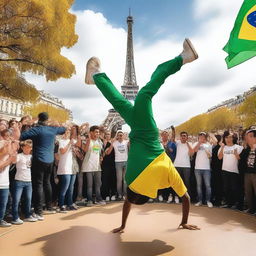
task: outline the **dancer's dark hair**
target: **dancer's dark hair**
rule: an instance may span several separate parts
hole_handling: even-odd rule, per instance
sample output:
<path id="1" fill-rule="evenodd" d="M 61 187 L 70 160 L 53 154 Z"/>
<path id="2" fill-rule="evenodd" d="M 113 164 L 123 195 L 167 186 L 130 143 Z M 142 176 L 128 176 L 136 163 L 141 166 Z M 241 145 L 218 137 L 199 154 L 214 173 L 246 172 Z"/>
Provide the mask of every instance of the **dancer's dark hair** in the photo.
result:
<path id="1" fill-rule="evenodd" d="M 148 202 L 149 198 L 149 197 L 133 192 L 128 186 L 127 191 L 127 199 L 130 203 L 138 205 L 142 205 Z"/>

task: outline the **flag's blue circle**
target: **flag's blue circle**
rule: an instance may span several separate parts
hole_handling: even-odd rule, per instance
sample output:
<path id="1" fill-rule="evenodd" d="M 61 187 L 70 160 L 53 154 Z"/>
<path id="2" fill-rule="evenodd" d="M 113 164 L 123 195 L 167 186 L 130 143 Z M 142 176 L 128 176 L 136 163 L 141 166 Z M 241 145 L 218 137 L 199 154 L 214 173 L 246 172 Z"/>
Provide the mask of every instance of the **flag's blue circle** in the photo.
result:
<path id="1" fill-rule="evenodd" d="M 248 23 L 256 28 L 256 11 L 255 11 L 251 13 L 247 16 L 247 19 Z"/>

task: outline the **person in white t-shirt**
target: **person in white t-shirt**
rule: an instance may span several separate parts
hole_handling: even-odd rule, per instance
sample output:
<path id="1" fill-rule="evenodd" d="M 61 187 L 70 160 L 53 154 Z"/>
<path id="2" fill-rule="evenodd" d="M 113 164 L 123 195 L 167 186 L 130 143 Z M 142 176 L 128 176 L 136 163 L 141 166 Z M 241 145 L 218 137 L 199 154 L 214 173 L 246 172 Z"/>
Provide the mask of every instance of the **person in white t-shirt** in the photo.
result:
<path id="1" fill-rule="evenodd" d="M 124 140 L 124 134 L 121 130 L 117 131 L 115 140 L 113 142 L 106 153 L 106 154 L 110 154 L 114 147 L 115 157 L 116 176 L 117 178 L 117 186 L 118 200 L 122 200 L 124 198 L 122 197 L 126 195 L 126 190 L 127 186 L 125 182 L 125 175 L 127 166 L 128 152 L 129 142 L 128 140 Z"/>
<path id="2" fill-rule="evenodd" d="M 73 126 L 71 129 L 67 129 L 63 137 L 59 142 L 59 161 L 58 165 L 57 174 L 60 179 L 60 188 L 59 197 L 58 204 L 59 202 L 60 212 L 66 213 L 66 204 L 68 210 L 77 210 L 76 206 L 73 203 L 73 196 L 74 186 L 76 178 L 76 174 L 78 173 L 79 169 L 78 165 L 77 160 L 74 156 L 73 148 L 76 146 L 81 147 L 81 141 L 78 135 L 77 126 Z M 65 205 L 65 197 L 67 202 Z"/>
<path id="3" fill-rule="evenodd" d="M 0 227 L 10 227 L 11 223 L 6 222 L 4 219 L 7 204 L 8 200 L 9 190 L 9 170 L 11 163 L 15 163 L 16 159 L 17 149 L 16 142 L 11 140 L 10 134 L 7 129 L 0 131 L 0 150 L 1 154 L 0 169 Z"/>
<path id="4" fill-rule="evenodd" d="M 24 221 L 29 222 L 34 222 L 39 219 L 33 217 L 31 213 L 32 188 L 31 175 L 31 161 L 32 157 L 31 153 L 32 149 L 32 140 L 27 140 L 20 143 L 22 152 L 17 155 L 16 166 L 16 172 L 14 184 L 12 194 L 13 201 L 12 202 L 12 224 L 19 225 L 24 223 L 19 217 L 19 205 L 22 194 L 24 194 L 24 203 L 25 217 Z"/>
<path id="5" fill-rule="evenodd" d="M 85 144 L 82 145 L 82 148 L 86 153 L 85 157 L 83 161 L 81 171 L 86 173 L 87 181 L 87 197 L 88 201 L 87 206 L 92 206 L 93 204 L 92 191 L 93 193 L 93 183 L 95 187 L 96 199 L 95 204 L 104 205 L 106 204 L 106 202 L 102 200 L 101 193 L 101 164 L 103 152 L 103 144 L 101 140 L 99 138 L 100 134 L 99 127 L 97 126 L 91 126 L 90 128 L 90 132 Z"/>
<path id="6" fill-rule="evenodd" d="M 193 150 L 192 146 L 188 141 L 188 133 L 184 131 L 180 133 L 180 140 L 176 140 L 176 148 L 177 146 L 176 157 L 174 163 L 175 168 L 176 168 L 180 175 L 184 183 L 188 190 L 189 194 L 190 194 L 190 183 L 191 167 L 190 158 L 193 154 Z"/>
<path id="7" fill-rule="evenodd" d="M 207 133 L 203 132 L 200 132 L 198 136 L 198 140 L 199 141 L 194 144 L 194 152 L 196 153 L 195 164 L 195 174 L 197 185 L 197 190 L 198 202 L 194 206 L 198 206 L 202 205 L 202 181 L 204 182 L 206 191 L 206 198 L 207 206 L 211 208 L 213 205 L 211 202 L 211 173 L 210 160 L 212 156 L 212 146 L 207 141 L 207 137 L 208 137 Z"/>
<path id="8" fill-rule="evenodd" d="M 240 154 L 244 148 L 236 144 L 237 140 L 237 136 L 229 131 L 225 131 L 223 137 L 223 143 L 221 147 L 218 152 L 218 157 L 220 160 L 223 159 L 222 170 L 222 175 L 224 195 L 226 203 L 221 207 L 236 208 L 238 202 L 239 180 L 238 160 L 240 159 Z"/>

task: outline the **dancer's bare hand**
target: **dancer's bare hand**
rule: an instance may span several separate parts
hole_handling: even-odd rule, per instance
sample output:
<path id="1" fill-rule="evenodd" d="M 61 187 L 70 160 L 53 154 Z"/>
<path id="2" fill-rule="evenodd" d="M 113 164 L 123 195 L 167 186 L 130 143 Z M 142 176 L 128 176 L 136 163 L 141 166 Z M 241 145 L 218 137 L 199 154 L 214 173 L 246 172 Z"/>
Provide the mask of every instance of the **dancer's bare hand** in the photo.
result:
<path id="1" fill-rule="evenodd" d="M 182 228 L 183 229 L 196 230 L 200 230 L 200 228 L 199 227 L 195 225 L 185 224 L 180 224 L 178 228 L 181 229 Z"/>
<path id="2" fill-rule="evenodd" d="M 120 226 L 120 227 L 112 230 L 112 233 L 123 233 L 124 231 L 124 227 Z"/>

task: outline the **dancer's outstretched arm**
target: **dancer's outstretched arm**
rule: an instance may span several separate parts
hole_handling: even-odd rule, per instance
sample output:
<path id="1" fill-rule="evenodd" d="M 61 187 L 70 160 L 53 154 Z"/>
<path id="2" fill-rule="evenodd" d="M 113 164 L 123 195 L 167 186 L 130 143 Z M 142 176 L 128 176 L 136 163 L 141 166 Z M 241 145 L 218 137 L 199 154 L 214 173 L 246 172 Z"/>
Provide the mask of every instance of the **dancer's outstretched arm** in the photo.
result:
<path id="1" fill-rule="evenodd" d="M 126 199 L 128 198 L 126 198 L 123 205 L 122 216 L 122 223 L 120 227 L 113 230 L 111 231 L 114 233 L 120 233 L 124 232 L 124 231 L 126 224 L 127 219 L 131 208 L 131 203 Z"/>
<path id="2" fill-rule="evenodd" d="M 189 212 L 190 204 L 190 198 L 187 192 L 186 192 L 184 196 L 182 198 L 182 220 L 180 226 L 179 224 L 179 228 L 187 229 L 192 230 L 200 230 L 200 228 L 199 227 L 195 225 L 187 224 Z M 123 205 L 122 216 L 122 222 L 121 226 L 111 231 L 114 233 L 123 233 L 126 226 L 126 222 L 131 208 L 131 204 L 126 198 Z"/>
<path id="3" fill-rule="evenodd" d="M 187 224 L 189 212 L 190 206 L 190 198 L 187 192 L 186 192 L 184 196 L 182 198 L 182 220 L 180 226 L 179 224 L 179 228 L 187 229 L 192 230 L 197 230 L 201 229 L 199 227 L 195 225 L 191 225 Z"/>

